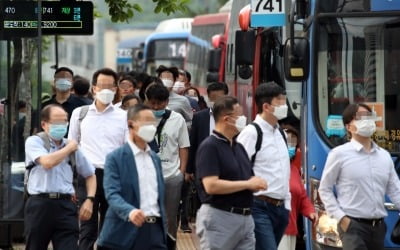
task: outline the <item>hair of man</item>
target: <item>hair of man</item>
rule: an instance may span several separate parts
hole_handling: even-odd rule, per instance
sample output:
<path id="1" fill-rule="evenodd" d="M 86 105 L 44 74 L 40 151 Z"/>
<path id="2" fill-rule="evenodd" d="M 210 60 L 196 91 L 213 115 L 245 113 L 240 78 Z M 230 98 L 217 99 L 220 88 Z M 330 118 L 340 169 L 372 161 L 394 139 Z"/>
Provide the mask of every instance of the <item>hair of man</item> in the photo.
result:
<path id="1" fill-rule="evenodd" d="M 263 110 L 263 104 L 266 103 L 271 104 L 272 100 L 277 97 L 281 95 L 286 95 L 286 93 L 285 89 L 281 86 L 274 82 L 269 82 L 267 83 L 263 83 L 259 85 L 256 89 L 255 94 L 255 100 L 257 108 L 257 112 L 260 114 Z"/>
<path id="2" fill-rule="evenodd" d="M 179 75 L 179 71 L 177 67 L 167 67 L 163 65 L 160 65 L 156 70 L 157 76 L 160 77 L 163 72 L 170 72 L 173 76 L 174 83 L 175 82 Z"/>
<path id="3" fill-rule="evenodd" d="M 351 121 L 356 117 L 356 113 L 358 112 L 359 107 L 363 107 L 370 112 L 372 112 L 371 108 L 366 104 L 364 103 L 352 103 L 354 104 L 349 104 L 344 110 L 342 114 L 342 116 L 343 124 L 346 125 L 350 124 Z"/>
<path id="4" fill-rule="evenodd" d="M 93 75 L 92 81 L 92 85 L 95 86 L 97 85 L 97 81 L 98 77 L 101 73 L 103 75 L 112 76 L 114 79 L 114 84 L 116 87 L 118 80 L 118 74 L 113 70 L 109 68 L 104 68 L 97 70 Z"/>
<path id="5" fill-rule="evenodd" d="M 146 100 L 152 100 L 161 101 L 159 102 L 167 101 L 169 98 L 169 92 L 167 88 L 161 84 L 156 82 L 151 84 L 147 87 L 147 88 L 145 92 Z"/>
<path id="6" fill-rule="evenodd" d="M 226 96 L 219 98 L 215 103 L 213 109 L 213 115 L 216 122 L 218 122 L 222 117 L 231 113 L 234 111 L 234 105 L 238 104 L 238 102 L 237 98 L 230 96 Z"/>
<path id="7" fill-rule="evenodd" d="M 51 115 L 52 109 L 57 107 L 60 108 L 65 111 L 63 107 L 61 105 L 57 104 L 50 104 L 48 105 L 47 105 L 42 109 L 41 114 L 41 121 L 45 122 L 49 122 L 50 121 L 50 117 Z"/>
<path id="8" fill-rule="evenodd" d="M 74 93 L 79 96 L 83 96 L 87 94 L 88 94 L 90 88 L 90 84 L 89 80 L 83 77 L 74 77 L 73 86 Z"/>
<path id="9" fill-rule="evenodd" d="M 74 75 L 74 74 L 72 70 L 70 68 L 66 67 L 60 67 L 58 68 L 57 68 L 54 74 L 54 76 L 55 78 L 57 73 L 58 74 L 60 72 L 65 72 L 63 71 L 69 72 L 73 77 Z"/>
<path id="10" fill-rule="evenodd" d="M 140 119 L 140 112 L 144 110 L 151 110 L 150 107 L 144 104 L 138 104 L 134 106 L 129 108 L 127 112 L 127 120 L 131 120 L 134 121 L 138 120 L 139 117 Z"/>
<path id="11" fill-rule="evenodd" d="M 216 91 L 224 91 L 224 94 L 227 95 L 228 93 L 228 87 L 226 83 L 222 82 L 212 82 L 214 83 L 210 83 L 207 87 L 207 93 L 209 96 L 211 92 Z"/>

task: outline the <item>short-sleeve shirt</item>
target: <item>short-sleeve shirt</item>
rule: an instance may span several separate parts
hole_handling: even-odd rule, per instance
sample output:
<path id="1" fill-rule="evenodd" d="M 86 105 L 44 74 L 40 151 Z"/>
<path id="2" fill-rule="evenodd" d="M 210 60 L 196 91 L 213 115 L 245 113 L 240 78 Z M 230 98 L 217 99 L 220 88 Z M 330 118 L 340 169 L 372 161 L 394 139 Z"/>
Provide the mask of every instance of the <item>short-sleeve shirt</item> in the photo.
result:
<path id="1" fill-rule="evenodd" d="M 202 181 L 202 177 L 213 176 L 218 176 L 220 179 L 234 181 L 247 180 L 251 178 L 253 174 L 251 163 L 243 146 L 234 139 L 232 145 L 230 143 L 228 139 L 214 130 L 212 135 L 205 139 L 201 144 L 198 149 L 196 157 L 196 163 L 197 183 L 199 187 L 199 192 L 201 203 L 208 203 L 214 205 L 240 207 L 251 207 L 253 198 L 252 190 L 244 190 L 230 194 L 216 195 L 210 195 L 206 193 Z"/>
<path id="2" fill-rule="evenodd" d="M 174 111 L 171 111 L 171 115 L 167 120 L 161 132 L 160 141 L 158 143 L 159 147 L 159 151 L 158 156 L 160 157 L 162 164 L 162 169 L 164 178 L 168 178 L 173 177 L 178 175 L 180 170 L 179 169 L 180 165 L 179 150 L 181 148 L 186 148 L 190 147 L 190 144 L 188 130 L 184 118 L 178 113 Z M 160 122 L 161 118 L 157 120 Z"/>
<path id="3" fill-rule="evenodd" d="M 75 192 L 73 184 L 73 172 L 69 162 L 69 157 L 67 157 L 59 164 L 50 169 L 46 169 L 37 162 L 40 157 L 57 151 L 64 147 L 66 143 L 63 141 L 58 147 L 50 138 L 50 149 L 49 151 L 45 148 L 43 140 L 38 136 L 29 136 L 25 144 L 26 158 L 25 163 L 27 165 L 34 161 L 37 165 L 31 169 L 27 188 L 29 194 L 35 194 L 56 192 L 66 194 L 74 194 Z M 75 152 L 76 162 L 76 170 L 78 174 L 85 178 L 95 174 L 95 167 L 87 160 L 79 149 Z"/>

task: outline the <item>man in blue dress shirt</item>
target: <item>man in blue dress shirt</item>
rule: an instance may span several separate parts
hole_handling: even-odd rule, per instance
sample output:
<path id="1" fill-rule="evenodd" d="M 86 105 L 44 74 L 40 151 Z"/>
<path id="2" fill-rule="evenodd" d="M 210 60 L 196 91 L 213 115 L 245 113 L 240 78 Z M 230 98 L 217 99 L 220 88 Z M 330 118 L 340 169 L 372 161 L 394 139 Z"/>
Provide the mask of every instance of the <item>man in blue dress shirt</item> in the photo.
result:
<path id="1" fill-rule="evenodd" d="M 95 194 L 96 188 L 96 184 L 95 169 L 79 150 L 76 141 L 63 139 L 67 131 L 68 121 L 68 115 L 61 106 L 54 104 L 50 104 L 43 109 L 41 113 L 41 124 L 51 148 L 47 149 L 45 140 L 40 137 L 35 135 L 28 138 L 25 145 L 26 155 L 26 165 L 35 164 L 30 172 L 27 187 L 29 197 L 26 203 L 25 210 L 25 223 L 26 249 L 41 250 L 47 249 L 50 240 L 55 249 L 69 250 L 78 248 L 78 238 L 79 234 L 78 221 L 78 214 L 76 202 L 73 198 L 75 194 L 73 183 L 74 170 L 69 161 L 70 155 L 75 153 L 76 165 L 76 172 L 86 179 L 87 198 L 83 203 L 79 212 L 79 219 L 86 220 L 90 218 L 92 214 L 92 200 Z"/>
<path id="2" fill-rule="evenodd" d="M 365 104 L 351 104 L 343 111 L 343 122 L 348 132 L 351 136 L 351 141 L 332 149 L 327 158 L 319 188 L 320 197 L 328 214 L 338 221 L 338 229 L 344 250 L 360 249 L 377 250 L 383 250 L 385 234 L 387 228 L 383 219 L 387 214 L 384 204 L 386 194 L 396 206 L 400 209 L 400 181 L 395 171 L 393 161 L 389 153 L 372 141 L 371 137 L 377 128 L 375 124 L 376 118 L 370 107 Z M 335 186 L 336 194 L 333 192 Z"/>

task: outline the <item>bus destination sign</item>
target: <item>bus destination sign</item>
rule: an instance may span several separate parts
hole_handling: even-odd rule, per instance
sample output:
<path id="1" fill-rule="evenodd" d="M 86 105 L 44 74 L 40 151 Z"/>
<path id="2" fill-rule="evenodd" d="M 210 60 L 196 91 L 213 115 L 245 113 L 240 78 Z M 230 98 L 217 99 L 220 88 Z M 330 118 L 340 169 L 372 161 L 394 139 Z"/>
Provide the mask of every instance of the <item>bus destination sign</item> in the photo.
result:
<path id="1" fill-rule="evenodd" d="M 81 1 L 77 2 L 73 1 L 42 1 L 41 20 L 42 35 L 89 35 L 93 34 L 93 3 L 89 1 Z M 16 37 L 35 37 L 38 33 L 38 4 L 34 1 L 0 1 L 0 11 L 2 12 L 0 16 L 0 39 L 8 39 Z"/>

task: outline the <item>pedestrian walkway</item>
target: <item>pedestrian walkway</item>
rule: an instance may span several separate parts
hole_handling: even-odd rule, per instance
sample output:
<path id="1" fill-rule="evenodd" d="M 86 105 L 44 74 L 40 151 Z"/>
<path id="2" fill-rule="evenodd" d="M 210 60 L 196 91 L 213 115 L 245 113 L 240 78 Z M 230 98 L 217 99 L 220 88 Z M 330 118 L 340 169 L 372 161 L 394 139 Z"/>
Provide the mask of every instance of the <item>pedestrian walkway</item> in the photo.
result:
<path id="1" fill-rule="evenodd" d="M 177 250 L 200 250 L 199 241 L 199 240 L 195 233 L 195 224 L 191 224 L 192 232 L 193 233 L 183 233 L 180 229 L 178 230 L 177 241 Z M 14 244 L 13 246 L 13 250 L 23 250 L 25 249 L 25 245 L 23 244 Z M 48 250 L 52 250 L 53 249 L 50 245 L 48 249 Z"/>
<path id="2" fill-rule="evenodd" d="M 199 240 L 195 233 L 195 224 L 191 224 L 192 232 L 193 233 L 183 233 L 180 229 L 178 230 L 177 241 L 177 250 L 200 250 L 199 241 Z"/>

